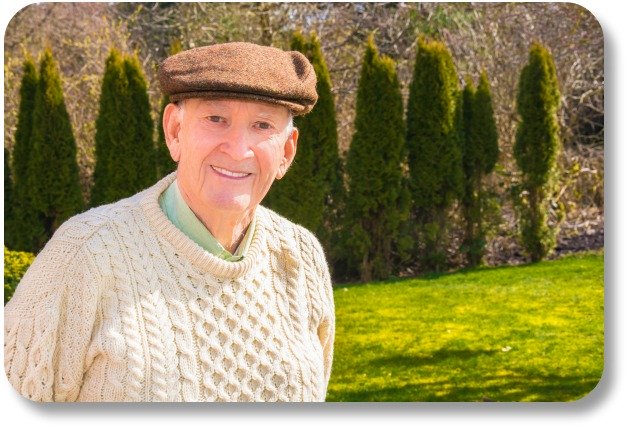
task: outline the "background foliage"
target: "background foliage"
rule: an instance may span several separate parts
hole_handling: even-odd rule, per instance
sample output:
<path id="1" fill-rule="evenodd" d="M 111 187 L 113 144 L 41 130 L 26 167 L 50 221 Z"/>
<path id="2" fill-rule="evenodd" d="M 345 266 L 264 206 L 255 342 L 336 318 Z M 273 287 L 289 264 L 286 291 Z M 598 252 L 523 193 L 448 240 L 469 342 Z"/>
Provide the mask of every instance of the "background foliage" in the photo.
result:
<path id="1" fill-rule="evenodd" d="M 317 234 L 328 254 L 332 252 L 332 234 L 336 232 L 336 216 L 342 209 L 342 166 L 339 155 L 336 117 L 331 80 L 321 50 L 320 42 L 314 33 L 307 37 L 297 31 L 292 39 L 290 48 L 303 53 L 311 62 L 316 73 L 318 100 L 312 111 L 308 115 L 294 118 L 294 124 L 299 131 L 297 154 L 288 174 L 274 184 L 263 203 L 270 208 L 313 231 Z"/>
<path id="2" fill-rule="evenodd" d="M 358 267 L 362 281 L 385 278 L 391 275 L 394 264 L 392 259 L 401 238 L 401 225 L 407 218 L 409 207 L 409 196 L 401 169 L 405 156 L 403 109 L 401 93 L 394 62 L 391 58 L 379 54 L 373 37 L 368 37 L 357 95 L 355 133 L 347 157 L 348 191 L 346 202 L 346 212 L 343 223 L 343 247 L 350 266 Z"/>
<path id="3" fill-rule="evenodd" d="M 521 72 L 517 94 L 517 107 L 520 118 L 514 149 L 515 158 L 521 173 L 521 184 L 515 188 L 515 198 L 524 248 L 534 261 L 542 260 L 554 247 L 556 237 L 558 218 L 562 215 L 560 208 L 555 206 L 554 193 L 556 189 L 557 159 L 561 146 L 557 113 L 560 100 L 560 93 L 553 60 L 549 52 L 541 45 L 535 42 L 530 50 L 528 62 Z M 555 218 L 549 218 L 553 214 Z"/>
<path id="4" fill-rule="evenodd" d="M 91 196 L 91 205 L 95 206 L 116 201 L 129 196 L 153 184 L 157 177 L 156 170 L 156 153 L 153 140 L 153 119 L 151 115 L 151 107 L 147 93 L 147 84 L 138 57 L 129 55 L 122 55 L 113 48 L 107 60 L 100 98 L 100 107 L 96 125 L 95 145 L 96 153 L 96 164 L 94 174 L 94 186 Z"/>
<path id="5" fill-rule="evenodd" d="M 23 72 L 20 84 L 18 116 L 18 124 L 15 134 L 15 143 L 13 151 L 12 162 L 7 162 L 11 157 L 5 146 L 5 174 L 9 173 L 6 167 L 11 167 L 10 175 L 13 182 L 13 190 L 9 196 L 5 191 L 5 242 L 10 248 L 30 251 L 34 251 L 44 232 L 32 203 L 28 183 L 31 170 L 30 166 L 32 162 L 32 144 L 31 137 L 33 125 L 33 116 L 38 79 L 36 66 L 31 58 L 26 58 L 23 63 Z"/>
<path id="6" fill-rule="evenodd" d="M 95 125 L 106 57 L 114 45 L 124 55 L 137 54 L 146 79 L 153 123 L 159 121 L 161 96 L 155 77 L 157 65 L 177 42 L 184 48 L 222 41 L 247 40 L 289 48 L 294 31 L 316 32 L 329 73 L 335 108 L 340 159 L 345 160 L 354 131 L 355 105 L 360 67 L 368 34 L 375 32 L 379 51 L 395 60 L 404 107 L 407 103 L 419 35 L 442 41 L 451 52 L 460 85 L 466 75 L 476 80 L 485 68 L 491 92 L 500 147 L 495 172 L 485 180 L 498 208 L 493 234 L 487 238 L 485 261 L 490 265 L 525 261 L 525 253 L 517 238 L 516 220 L 509 189 L 520 180 L 512 151 L 517 123 L 515 96 L 519 74 L 526 62 L 531 40 L 537 40 L 548 48 L 555 60 L 561 96 L 558 113 L 563 149 L 558 156 L 557 200 L 564 208 L 564 220 L 558 233 L 557 252 L 603 246 L 604 208 L 603 120 L 604 58 L 603 34 L 594 16 L 578 5 L 563 3 L 231 3 L 44 3 L 28 6 L 16 14 L 8 25 L 5 37 L 5 145 L 14 157 L 14 152 L 20 84 L 25 56 L 37 58 L 46 46 L 51 47 L 60 67 L 61 81 L 76 141 L 81 189 L 84 200 L 89 200 L 95 163 Z M 463 239 L 463 219 L 456 206 L 447 215 L 452 228 L 446 253 L 448 266 L 461 266 L 465 260 L 458 250 Z M 403 276 L 420 272 L 420 265 L 404 267 Z"/>
<path id="7" fill-rule="evenodd" d="M 465 255 L 467 268 L 480 265 L 485 252 L 487 234 L 491 227 L 491 211 L 493 199 L 491 190 L 486 188 L 485 177 L 493 171 L 499 155 L 498 138 L 489 84 L 487 75 L 484 71 L 480 76 L 477 88 L 473 85 L 472 79 L 467 80 L 459 100 L 459 135 L 462 163 L 463 179 L 461 203 L 461 210 L 465 225 L 465 233 L 461 248 L 461 252 Z"/>
<path id="8" fill-rule="evenodd" d="M 9 251 L 5 245 L 4 250 L 4 304 L 6 304 L 12 297 L 16 287 L 26 271 L 33 261 L 35 257 L 33 253 L 14 251 Z"/>
<path id="9" fill-rule="evenodd" d="M 452 226 L 448 221 L 448 214 L 453 205 L 462 195 L 463 176 L 459 127 L 458 77 L 451 55 L 444 43 L 419 39 L 407 108 L 407 136 L 408 164 L 417 240 L 419 244 L 418 258 L 422 266 L 428 270 L 444 270 L 447 263 L 446 250 L 448 242 L 448 229 Z"/>
<path id="10" fill-rule="evenodd" d="M 62 223 L 73 215 L 81 211 L 85 204 L 80 188 L 78 167 L 76 161 L 76 144 L 69 115 L 67 111 L 60 78 L 58 65 L 49 48 L 43 52 L 40 63 L 38 80 L 32 116 L 31 153 L 29 153 L 29 162 L 27 180 L 27 190 L 33 210 L 43 230 L 43 234 L 39 235 L 35 248 L 40 249 Z"/>

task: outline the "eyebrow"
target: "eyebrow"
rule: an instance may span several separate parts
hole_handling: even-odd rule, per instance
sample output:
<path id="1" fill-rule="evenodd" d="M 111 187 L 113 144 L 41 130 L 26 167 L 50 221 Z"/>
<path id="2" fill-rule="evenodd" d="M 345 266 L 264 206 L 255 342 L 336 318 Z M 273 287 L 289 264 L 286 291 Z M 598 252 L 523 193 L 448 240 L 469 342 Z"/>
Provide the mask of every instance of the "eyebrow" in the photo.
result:
<path id="1" fill-rule="evenodd" d="M 271 110 L 262 110 L 255 114 L 258 117 L 270 118 L 272 119 L 281 120 L 286 112 L 282 109 L 273 109 Z M 289 113 L 285 116 L 289 117 Z"/>
<path id="2" fill-rule="evenodd" d="M 264 112 L 260 112 L 255 115 L 257 117 L 267 119 L 278 119 L 271 113 Z"/>
<path id="3" fill-rule="evenodd" d="M 217 109 L 224 110 L 229 109 L 227 105 L 218 101 L 214 101 L 210 103 L 204 103 L 198 108 L 202 110 L 213 109 Z"/>

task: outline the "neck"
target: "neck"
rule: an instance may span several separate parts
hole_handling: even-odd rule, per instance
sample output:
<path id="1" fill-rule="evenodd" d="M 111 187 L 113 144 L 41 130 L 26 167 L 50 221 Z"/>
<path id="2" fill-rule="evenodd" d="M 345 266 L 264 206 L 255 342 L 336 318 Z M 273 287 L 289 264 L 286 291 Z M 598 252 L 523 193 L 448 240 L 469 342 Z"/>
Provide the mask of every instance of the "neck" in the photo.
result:
<path id="1" fill-rule="evenodd" d="M 185 202 L 196 216 L 210 232 L 215 239 L 228 251 L 233 254 L 237 249 L 245 235 L 254 215 L 254 209 L 247 210 L 243 212 L 235 212 L 227 211 L 227 212 L 205 209 L 195 206 L 187 195 L 179 185 L 179 190 Z"/>

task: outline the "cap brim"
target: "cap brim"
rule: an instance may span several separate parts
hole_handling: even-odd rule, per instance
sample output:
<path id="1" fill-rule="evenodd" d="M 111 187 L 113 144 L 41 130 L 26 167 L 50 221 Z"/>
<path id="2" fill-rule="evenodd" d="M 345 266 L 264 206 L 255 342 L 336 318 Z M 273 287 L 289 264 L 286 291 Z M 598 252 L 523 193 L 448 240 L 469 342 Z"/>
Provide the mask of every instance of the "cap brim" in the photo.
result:
<path id="1" fill-rule="evenodd" d="M 305 115 L 312 110 L 313 105 L 305 105 L 289 101 L 290 100 L 284 100 L 258 94 L 241 92 L 217 91 L 194 91 L 192 92 L 184 92 L 170 95 L 170 101 L 175 102 L 190 98 L 213 99 L 238 99 L 259 101 L 287 107 L 295 116 Z"/>

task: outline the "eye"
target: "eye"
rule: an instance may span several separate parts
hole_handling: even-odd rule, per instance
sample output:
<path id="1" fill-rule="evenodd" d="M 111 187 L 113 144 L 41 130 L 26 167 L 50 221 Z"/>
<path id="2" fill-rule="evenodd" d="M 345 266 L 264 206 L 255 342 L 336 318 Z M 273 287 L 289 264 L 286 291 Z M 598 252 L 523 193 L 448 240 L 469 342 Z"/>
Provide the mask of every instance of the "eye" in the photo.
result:
<path id="1" fill-rule="evenodd" d="M 213 115 L 209 116 L 208 117 L 209 121 L 210 121 L 214 123 L 220 123 L 225 121 L 225 118 L 221 116 Z"/>
<path id="2" fill-rule="evenodd" d="M 273 127 L 270 123 L 263 121 L 259 121 L 255 123 L 255 127 L 262 130 L 268 130 L 273 129 Z"/>

